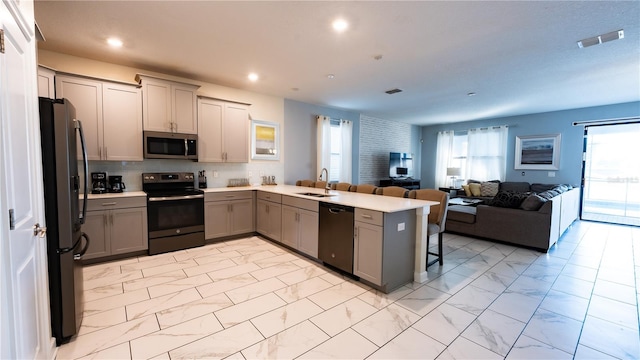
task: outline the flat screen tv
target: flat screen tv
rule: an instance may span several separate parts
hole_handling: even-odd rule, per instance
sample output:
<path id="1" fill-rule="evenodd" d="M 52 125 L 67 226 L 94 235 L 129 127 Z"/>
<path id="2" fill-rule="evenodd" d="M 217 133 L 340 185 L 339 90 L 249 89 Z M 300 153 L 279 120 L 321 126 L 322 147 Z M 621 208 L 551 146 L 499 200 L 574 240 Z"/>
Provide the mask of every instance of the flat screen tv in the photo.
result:
<path id="1" fill-rule="evenodd" d="M 411 153 L 391 152 L 389 158 L 389 176 L 392 178 L 408 178 L 413 177 L 413 157 Z"/>

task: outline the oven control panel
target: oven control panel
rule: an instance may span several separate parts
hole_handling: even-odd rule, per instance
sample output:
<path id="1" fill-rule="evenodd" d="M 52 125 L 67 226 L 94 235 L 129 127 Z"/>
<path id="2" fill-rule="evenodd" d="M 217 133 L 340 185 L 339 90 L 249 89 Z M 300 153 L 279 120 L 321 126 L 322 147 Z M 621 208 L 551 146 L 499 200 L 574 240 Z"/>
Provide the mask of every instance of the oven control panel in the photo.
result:
<path id="1" fill-rule="evenodd" d="M 176 173 L 143 173 L 142 176 L 143 180 L 143 184 L 152 183 L 166 183 L 185 182 L 189 182 L 194 181 L 195 177 L 194 173 L 182 172 Z"/>

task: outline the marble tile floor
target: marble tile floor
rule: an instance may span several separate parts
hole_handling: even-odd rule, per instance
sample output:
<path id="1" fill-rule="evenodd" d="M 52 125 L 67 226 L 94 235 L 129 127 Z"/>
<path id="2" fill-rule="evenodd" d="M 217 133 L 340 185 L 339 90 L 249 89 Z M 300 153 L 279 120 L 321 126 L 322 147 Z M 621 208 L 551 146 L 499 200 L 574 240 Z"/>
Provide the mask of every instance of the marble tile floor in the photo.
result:
<path id="1" fill-rule="evenodd" d="M 78 335 L 58 350 L 57 359 L 194 359 L 199 358 L 258 359 L 502 359 L 640 359 L 639 313 L 640 283 L 640 228 L 577 221 L 548 254 L 452 234 L 445 234 L 445 265 L 431 265 L 428 281 L 423 284 L 411 283 L 389 294 L 383 294 L 264 239 L 253 237 L 213 244 L 198 248 L 153 256 L 145 256 L 84 267 L 85 302 L 83 323 Z"/>

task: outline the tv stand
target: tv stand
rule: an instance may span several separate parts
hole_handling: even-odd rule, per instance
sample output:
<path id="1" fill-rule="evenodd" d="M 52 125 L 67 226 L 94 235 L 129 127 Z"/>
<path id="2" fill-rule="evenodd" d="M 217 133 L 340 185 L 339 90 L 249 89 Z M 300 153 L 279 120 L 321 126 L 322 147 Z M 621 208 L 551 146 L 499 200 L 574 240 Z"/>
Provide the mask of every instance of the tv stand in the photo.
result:
<path id="1" fill-rule="evenodd" d="M 391 178 L 387 179 L 380 180 L 379 185 L 381 187 L 393 186 L 397 186 L 402 187 L 408 190 L 416 190 L 420 189 L 420 179 L 404 178 Z"/>

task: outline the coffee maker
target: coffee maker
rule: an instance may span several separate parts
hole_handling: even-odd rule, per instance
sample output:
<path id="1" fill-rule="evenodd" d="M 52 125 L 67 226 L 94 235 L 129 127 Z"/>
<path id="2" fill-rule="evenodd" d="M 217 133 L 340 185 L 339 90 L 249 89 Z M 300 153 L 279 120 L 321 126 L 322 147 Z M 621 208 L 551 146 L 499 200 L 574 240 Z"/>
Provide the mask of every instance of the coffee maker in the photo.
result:
<path id="1" fill-rule="evenodd" d="M 102 194 L 107 192 L 107 173 L 105 172 L 93 172 L 92 174 L 91 172 L 92 182 L 92 188 L 91 193 L 94 194 Z"/>
<path id="2" fill-rule="evenodd" d="M 114 193 L 121 193 L 126 188 L 124 183 L 122 181 L 122 176 L 110 176 L 108 177 L 109 181 L 109 192 Z"/>

